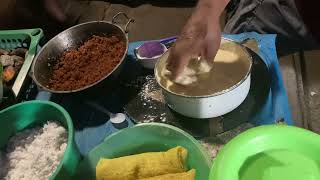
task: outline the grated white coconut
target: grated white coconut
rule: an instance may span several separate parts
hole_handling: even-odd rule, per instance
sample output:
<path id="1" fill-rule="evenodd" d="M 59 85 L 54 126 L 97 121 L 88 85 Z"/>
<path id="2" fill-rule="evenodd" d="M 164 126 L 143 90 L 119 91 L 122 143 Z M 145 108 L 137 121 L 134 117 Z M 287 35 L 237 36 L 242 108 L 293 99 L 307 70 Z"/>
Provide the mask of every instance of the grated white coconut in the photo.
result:
<path id="1" fill-rule="evenodd" d="M 47 180 L 55 170 L 59 164 L 62 158 L 67 145 L 67 133 L 66 129 L 55 122 L 49 120 L 43 127 L 39 127 L 28 129 L 18 133 L 8 141 L 6 152 L 0 152 L 0 179 L 11 180 Z"/>

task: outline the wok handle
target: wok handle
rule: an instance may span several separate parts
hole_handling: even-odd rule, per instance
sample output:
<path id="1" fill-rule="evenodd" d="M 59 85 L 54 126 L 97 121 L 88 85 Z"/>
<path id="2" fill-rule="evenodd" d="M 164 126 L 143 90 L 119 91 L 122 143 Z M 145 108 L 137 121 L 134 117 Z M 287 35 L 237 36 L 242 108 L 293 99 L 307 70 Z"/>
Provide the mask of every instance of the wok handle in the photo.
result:
<path id="1" fill-rule="evenodd" d="M 127 14 L 123 12 L 119 12 L 115 15 L 114 15 L 111 22 L 113 23 L 111 24 L 117 24 L 116 20 L 118 19 L 120 15 L 124 16 L 127 20 L 126 25 L 125 23 L 124 29 L 125 33 L 128 33 L 129 31 L 129 26 L 133 21 L 134 23 L 134 19 L 130 18 L 129 18 Z"/>

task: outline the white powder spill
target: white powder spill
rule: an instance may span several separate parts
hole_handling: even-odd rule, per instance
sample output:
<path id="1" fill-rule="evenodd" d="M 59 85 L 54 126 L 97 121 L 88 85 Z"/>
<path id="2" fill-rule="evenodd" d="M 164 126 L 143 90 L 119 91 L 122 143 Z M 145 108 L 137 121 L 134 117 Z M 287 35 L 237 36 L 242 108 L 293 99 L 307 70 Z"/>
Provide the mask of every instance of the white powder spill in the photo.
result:
<path id="1" fill-rule="evenodd" d="M 10 139 L 7 145 L 5 152 L 0 152 L 0 179 L 11 180 L 47 180 L 55 170 L 59 164 L 62 158 L 67 145 L 67 130 L 55 122 L 48 121 L 43 127 L 36 127 L 31 129 L 27 129 L 23 131 L 18 133 Z"/>
<path id="2" fill-rule="evenodd" d="M 159 110 L 155 104 L 156 103 L 162 103 L 164 102 L 161 90 L 156 81 L 154 77 L 150 75 L 145 77 L 142 80 L 138 78 L 137 82 L 141 82 L 142 81 L 144 82 L 138 95 L 142 103 L 142 107 L 146 109 L 145 114 L 142 121 L 144 123 L 154 122 L 157 121 L 166 122 L 166 113 L 159 114 L 161 113 L 157 111 Z"/>
<path id="3" fill-rule="evenodd" d="M 165 114 L 166 108 L 166 107 L 164 103 L 164 100 L 161 89 L 153 75 L 150 75 L 146 76 L 140 76 L 138 77 L 134 80 L 128 83 L 124 84 L 126 87 L 133 88 L 137 88 L 139 91 L 137 98 L 137 103 L 134 105 L 138 105 L 142 107 L 141 108 L 140 111 L 142 112 L 141 116 L 140 113 L 136 118 L 137 122 L 142 123 L 159 122 L 166 123 L 168 122 L 168 118 L 166 112 Z"/>
<path id="4" fill-rule="evenodd" d="M 163 102 L 163 97 L 161 91 L 161 89 L 159 88 L 155 79 L 153 76 L 146 76 L 145 79 L 146 82 L 143 85 L 139 94 L 141 101 L 146 102 L 150 102 L 152 100 L 156 101 Z"/>

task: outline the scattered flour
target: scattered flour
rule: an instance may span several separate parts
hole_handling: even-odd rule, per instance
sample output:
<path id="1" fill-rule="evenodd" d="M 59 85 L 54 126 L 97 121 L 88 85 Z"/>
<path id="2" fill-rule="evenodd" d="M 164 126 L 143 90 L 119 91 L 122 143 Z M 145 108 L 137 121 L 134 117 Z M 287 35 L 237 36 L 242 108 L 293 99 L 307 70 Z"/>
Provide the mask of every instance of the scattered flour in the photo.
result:
<path id="1" fill-rule="evenodd" d="M 158 85 L 154 76 L 146 76 L 145 79 L 146 82 L 143 84 L 141 90 L 139 94 L 141 101 L 145 102 L 149 102 L 152 100 L 164 103 L 164 100 L 162 94 L 161 89 Z"/>
<path id="2" fill-rule="evenodd" d="M 214 145 L 209 143 L 203 142 L 200 141 L 200 142 L 207 151 L 208 152 L 211 159 L 215 159 L 219 152 L 222 148 L 225 145 L 220 144 L 216 144 Z"/>
<path id="3" fill-rule="evenodd" d="M 55 122 L 49 121 L 42 127 L 36 127 L 31 129 L 27 129 L 23 131 L 18 133 L 8 141 L 6 152 L 0 152 L 0 179 L 11 180 L 47 180 L 55 170 L 59 164 L 67 145 L 67 133 L 66 129 L 59 125 Z"/>
<path id="4" fill-rule="evenodd" d="M 138 77 L 133 81 L 123 84 L 127 87 L 140 89 L 139 90 L 138 96 L 138 100 L 141 104 L 143 109 L 143 115 L 139 118 L 139 122 L 145 123 L 156 122 L 160 122 L 164 123 L 168 121 L 167 114 L 165 113 L 161 113 L 163 107 L 159 107 L 159 103 L 162 103 L 164 106 L 164 98 L 160 87 L 156 81 L 155 77 L 152 75 L 149 75 L 145 76 L 140 76 Z"/>

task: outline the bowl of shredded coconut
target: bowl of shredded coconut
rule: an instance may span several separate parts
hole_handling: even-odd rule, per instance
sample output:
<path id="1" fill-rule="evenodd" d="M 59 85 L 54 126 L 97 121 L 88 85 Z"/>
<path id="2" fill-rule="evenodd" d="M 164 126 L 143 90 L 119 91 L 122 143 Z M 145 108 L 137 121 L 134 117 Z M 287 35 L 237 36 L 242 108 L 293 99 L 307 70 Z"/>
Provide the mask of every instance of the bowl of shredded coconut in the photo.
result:
<path id="1" fill-rule="evenodd" d="M 11 180 L 32 180 L 59 179 L 70 179 L 73 175 L 80 159 L 80 155 L 76 147 L 74 140 L 74 131 L 71 118 L 67 112 L 60 106 L 54 103 L 46 101 L 30 101 L 15 105 L 1 111 L 0 112 L 0 179 Z"/>

